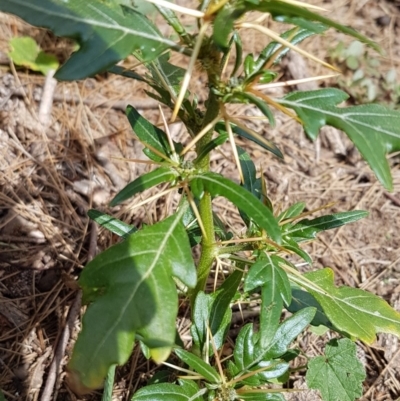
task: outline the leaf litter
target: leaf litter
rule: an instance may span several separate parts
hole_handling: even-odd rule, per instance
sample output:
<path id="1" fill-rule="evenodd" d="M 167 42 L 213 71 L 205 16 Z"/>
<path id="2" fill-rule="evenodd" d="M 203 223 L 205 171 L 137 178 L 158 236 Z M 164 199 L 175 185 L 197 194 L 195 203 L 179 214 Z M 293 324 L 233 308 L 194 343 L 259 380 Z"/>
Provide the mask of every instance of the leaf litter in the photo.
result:
<path id="1" fill-rule="evenodd" d="M 140 144 L 132 138 L 128 122 L 121 110 L 128 100 L 155 123 L 161 123 L 156 103 L 148 100 L 141 84 L 111 75 L 104 75 L 78 83 L 58 83 L 53 103 L 51 127 L 44 133 L 36 119 L 44 78 L 22 69 L 14 70 L 3 64 L 0 68 L 1 87 L 0 92 L 0 294 L 0 385 L 9 400 L 39 399 L 38 382 L 43 389 L 58 340 L 65 327 L 68 312 L 77 294 L 76 278 L 93 250 L 92 229 L 85 212 L 91 207 L 96 207 L 135 226 L 156 221 L 172 211 L 176 201 L 173 194 L 132 212 L 130 207 L 120 206 L 111 211 L 105 206 L 120 187 L 152 167 L 141 163 L 129 163 L 118 159 L 143 159 Z M 339 136 L 346 153 L 336 155 L 325 133 L 316 145 L 309 142 L 296 124 L 282 115 L 277 115 L 276 128 L 266 130 L 252 108 L 246 106 L 235 111 L 246 116 L 255 130 L 260 130 L 282 150 L 285 156 L 284 163 L 272 157 L 253 144 L 239 140 L 238 144 L 251 152 L 257 167 L 263 171 L 268 183 L 268 192 L 276 208 L 282 209 L 298 201 L 306 201 L 307 211 L 335 201 L 332 212 L 360 209 L 369 210 L 370 218 L 325 234 L 308 248 L 316 267 L 330 267 L 335 272 L 336 284 L 351 285 L 377 293 L 399 309 L 400 279 L 400 209 L 386 194 L 367 167 L 351 149 L 344 135 Z M 385 16 L 400 16 L 395 1 L 353 1 L 347 6 L 323 5 L 333 10 L 333 17 L 378 40 L 388 53 L 389 59 L 381 59 L 381 67 L 389 69 L 400 64 L 400 26 L 394 22 L 381 27 L 376 21 Z M 357 351 L 362 357 L 368 374 L 363 388 L 368 400 L 394 400 L 400 396 L 399 341 L 389 335 L 380 335 L 372 346 L 357 344 Z M 126 400 L 155 374 L 155 365 L 145 360 L 137 347 L 126 365 L 117 370 L 114 399 Z M 56 41 L 50 35 L 3 14 L 0 18 L 0 51 L 6 53 L 8 40 L 17 35 L 32 35 L 44 50 L 56 53 L 62 59 L 69 50 L 67 42 Z M 308 355 L 321 355 L 329 339 L 309 332 L 297 340 Z M 234 178 L 239 177 L 228 146 L 213 156 L 214 172 L 223 170 Z M 215 203 L 223 222 L 235 231 L 240 229 L 238 215 L 230 205 L 217 198 Z M 334 37 L 329 33 L 305 43 L 304 48 L 323 58 Z M 52 396 L 59 401 L 73 399 L 64 383 L 62 364 Z M 400 178 L 398 155 L 388 159 L 393 171 L 394 197 L 400 198 Z M 119 239 L 100 229 L 94 248 L 105 249 Z M 180 305 L 179 330 L 188 342 L 187 307 Z M 261 49 L 260 35 L 250 31 L 246 37 L 254 53 Z M 311 75 L 324 75 L 323 67 L 306 63 Z M 170 127 L 175 140 L 185 136 L 177 123 Z M 200 97 L 204 89 L 200 75 L 192 88 Z M 303 377 L 296 373 L 293 387 L 302 387 Z M 101 400 L 100 392 L 78 399 Z M 291 400 L 300 399 L 301 392 L 284 395 Z M 232 327 L 231 336 L 242 323 L 238 318 Z M 72 332 L 73 342 L 79 329 L 78 320 Z M 252 308 L 243 306 L 245 314 L 251 316 Z M 289 80 L 295 78 L 287 70 L 283 71 Z M 138 197 L 131 206 L 145 198 Z"/>

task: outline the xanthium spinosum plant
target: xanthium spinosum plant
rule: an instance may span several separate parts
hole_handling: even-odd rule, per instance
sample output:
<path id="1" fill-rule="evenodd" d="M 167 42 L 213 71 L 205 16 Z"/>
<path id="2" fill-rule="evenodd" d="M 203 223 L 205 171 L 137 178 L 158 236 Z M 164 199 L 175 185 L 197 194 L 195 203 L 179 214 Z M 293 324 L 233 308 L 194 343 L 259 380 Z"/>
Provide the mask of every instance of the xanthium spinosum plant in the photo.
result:
<path id="1" fill-rule="evenodd" d="M 115 206 L 150 188 L 164 184 L 165 189 L 138 205 L 174 192 L 180 195 L 179 204 L 169 218 L 138 229 L 100 211 L 90 210 L 88 215 L 102 226 L 121 237 L 121 241 L 103 252 L 86 265 L 79 278 L 84 304 L 88 305 L 68 367 L 70 385 L 78 392 L 92 391 L 112 381 L 115 367 L 126 363 L 137 340 L 147 358 L 176 368 L 180 375 L 175 383 L 161 379 L 136 391 L 132 401 L 205 400 L 284 400 L 282 384 L 288 381 L 292 370 L 291 363 L 301 352 L 290 345 L 310 325 L 323 326 L 342 335 L 326 344 L 325 355 L 308 359 L 304 367 L 308 387 L 319 390 L 325 401 L 350 401 L 362 396 L 363 367 L 356 357 L 355 340 L 372 343 L 379 332 L 400 335 L 400 315 L 378 296 L 356 288 L 335 285 L 334 272 L 329 268 L 313 270 L 311 257 L 302 247 L 303 243 L 314 240 L 319 232 L 336 228 L 363 218 L 368 212 L 355 210 L 313 218 L 302 201 L 278 212 L 268 196 L 263 175 L 258 173 L 248 153 L 234 143 L 236 137 L 246 138 L 280 159 L 284 156 L 275 144 L 253 129 L 239 116 L 231 114 L 229 104 L 251 104 L 265 116 L 266 125 L 275 125 L 274 109 L 299 122 L 310 139 L 315 140 L 324 125 L 333 126 L 347 134 L 384 187 L 391 191 L 392 179 L 386 154 L 400 150 L 400 113 L 378 104 L 341 107 L 348 95 L 335 88 L 292 92 L 279 99 L 268 95 L 268 89 L 295 83 L 278 82 L 278 66 L 288 52 L 293 51 L 328 68 L 334 68 L 298 46 L 303 40 L 333 28 L 380 52 L 375 43 L 352 29 L 327 18 L 322 9 L 297 0 L 200 0 L 193 9 L 163 0 L 129 1 L 113 0 L 1 0 L 0 10 L 17 15 L 33 25 L 50 29 L 55 35 L 73 38 L 80 47 L 55 74 L 59 80 L 79 80 L 104 70 L 147 83 L 150 96 L 172 112 L 163 130 L 147 121 L 132 104 L 125 112 L 135 135 L 144 146 L 144 153 L 156 168 L 137 178 L 118 193 L 110 203 Z M 259 328 L 244 324 L 236 338 L 231 357 L 221 360 L 221 351 L 226 343 L 232 316 L 232 305 L 250 301 L 260 305 Z M 230 144 L 238 172 L 239 183 L 210 170 L 210 155 L 226 142 Z M 213 198 L 222 196 L 235 205 L 241 216 L 244 234 L 238 235 L 227 230 L 213 209 Z M 185 349 L 176 332 L 178 301 L 190 308 L 192 341 L 190 349 Z M 250 30 L 261 32 L 269 39 L 268 45 L 257 55 L 247 52 L 241 38 Z M 207 76 L 208 98 L 200 104 L 189 86 L 194 69 L 201 69 Z M 151 7 L 173 28 L 171 38 L 162 35 L 155 24 L 141 10 Z M 171 139 L 167 125 L 179 119 L 187 129 L 187 142 L 178 143 Z M 227 272 L 218 288 L 206 292 L 206 283 L 215 266 L 223 266 Z M 132 54 L 148 71 L 144 74 L 125 69 L 116 63 Z M 296 254 L 310 266 L 309 272 L 301 273 L 286 254 Z M 268 17 L 291 28 L 280 34 L 268 28 L 264 22 Z M 171 63 L 170 56 L 175 51 L 187 57 L 186 69 Z M 185 26 L 183 15 L 195 18 L 198 23 Z M 192 253 L 193 246 L 199 246 L 200 255 L 195 264 Z M 308 79 L 326 79 L 328 75 Z"/>

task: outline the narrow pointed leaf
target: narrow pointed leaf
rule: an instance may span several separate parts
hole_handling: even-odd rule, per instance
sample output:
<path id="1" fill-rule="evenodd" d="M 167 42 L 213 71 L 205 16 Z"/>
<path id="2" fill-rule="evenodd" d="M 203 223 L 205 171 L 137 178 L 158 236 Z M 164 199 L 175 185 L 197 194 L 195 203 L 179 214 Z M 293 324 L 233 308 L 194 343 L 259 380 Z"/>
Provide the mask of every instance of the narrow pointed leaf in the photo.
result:
<path id="1" fill-rule="evenodd" d="M 111 67 L 106 70 L 111 73 L 125 77 L 139 81 L 147 83 L 148 82 L 145 78 L 134 71 L 130 70 L 118 65 L 115 65 Z"/>
<path id="2" fill-rule="evenodd" d="M 301 214 L 303 211 L 306 205 L 304 202 L 298 202 L 290 207 L 279 215 L 278 220 L 281 221 L 288 219 L 294 218 Z"/>
<path id="3" fill-rule="evenodd" d="M 268 44 L 266 48 L 262 50 L 259 56 L 256 61 L 256 70 L 262 69 L 272 56 L 275 55 L 274 65 L 280 62 L 283 56 L 284 56 L 288 53 L 290 49 L 275 41 Z M 319 24 L 317 30 L 313 30 L 302 28 L 297 27 L 285 32 L 280 36 L 294 45 L 296 45 L 300 43 L 307 38 L 317 33 L 321 33 L 326 31 L 327 27 L 323 24 Z"/>
<path id="4" fill-rule="evenodd" d="M 373 104 L 345 107 L 337 107 L 337 105 L 346 100 L 349 96 L 340 90 L 331 88 L 314 91 L 292 93 L 279 100 L 279 103 L 294 110 L 303 122 L 306 133 L 313 139 L 317 137 L 321 126 L 329 125 L 341 130 L 346 133 L 368 163 L 381 183 L 388 189 L 392 189 L 392 180 L 389 165 L 386 159 L 386 153 L 394 152 L 400 150 L 400 112 L 393 110 L 381 105 Z"/>
<path id="5" fill-rule="evenodd" d="M 231 321 L 232 313 L 230 304 L 236 293 L 242 277 L 242 272 L 236 269 L 224 282 L 220 288 L 215 292 L 211 294 L 205 294 L 200 291 L 196 297 L 193 314 L 193 324 L 191 328 L 194 343 L 199 349 L 202 356 L 206 354 L 211 355 L 213 354 L 212 348 L 208 343 L 209 349 L 206 349 L 209 328 L 217 351 L 223 346 Z"/>
<path id="6" fill-rule="evenodd" d="M 277 147 L 274 143 L 270 142 L 261 135 L 247 127 L 243 126 L 243 128 L 236 125 L 232 123 L 231 126 L 233 132 L 237 135 L 252 141 L 260 146 L 264 149 L 272 153 L 279 158 L 283 159 L 283 155 L 281 151 Z M 216 123 L 215 130 L 221 134 L 219 135 L 226 134 L 226 129 L 224 123 Z"/>
<path id="7" fill-rule="evenodd" d="M 93 220 L 103 227 L 104 227 L 113 233 L 121 237 L 126 238 L 138 230 L 135 227 L 127 224 L 109 215 L 99 211 L 92 209 L 88 210 L 88 216 Z"/>
<path id="8" fill-rule="evenodd" d="M 307 386 L 312 389 L 316 389 L 320 391 L 324 401 L 353 401 L 357 398 L 361 397 L 363 392 L 363 382 L 366 376 L 365 370 L 362 364 L 358 359 L 356 355 L 356 346 L 350 339 L 333 339 L 326 345 L 325 354 L 311 359 L 308 363 L 308 368 L 306 376 Z"/>
<path id="9" fill-rule="evenodd" d="M 287 350 L 289 346 L 306 327 L 310 324 L 314 317 L 316 312 L 315 308 L 310 307 L 303 309 L 284 321 L 279 327 L 271 344 L 265 349 L 260 349 L 260 354 L 259 358 L 276 358 L 282 356 Z"/>
<path id="10" fill-rule="evenodd" d="M 240 392 L 239 395 L 241 400 L 248 401 L 283 401 L 287 400 L 285 398 L 282 394 L 278 393 L 274 393 L 268 392 L 267 388 L 263 393 L 259 390 L 254 391 L 256 392 L 247 391 L 249 392 Z"/>
<path id="11" fill-rule="evenodd" d="M 238 154 L 239 156 L 239 160 L 243 174 L 244 181 L 243 186 L 250 192 L 260 199 L 261 197 L 261 180 L 256 178 L 256 168 L 249 154 L 245 150 L 238 146 L 237 147 Z"/>
<path id="12" fill-rule="evenodd" d="M 271 211 L 258 199 L 244 188 L 228 179 L 227 179 L 220 175 L 213 173 L 207 173 L 200 175 L 196 175 L 191 182 L 200 183 L 202 188 L 207 191 L 213 196 L 223 196 L 229 200 L 245 213 L 260 227 L 266 231 L 275 242 L 280 243 L 281 239 L 281 232 L 276 220 Z"/>
<path id="13" fill-rule="evenodd" d="M 135 50 L 140 50 L 142 57 L 147 60 L 153 59 L 164 50 L 169 47 L 175 46 L 175 43 L 163 37 L 157 28 L 143 15 L 130 8 L 123 8 L 115 3 L 98 0 L 85 1 L 77 0 L 1 0 L 0 5 L 0 10 L 17 15 L 26 21 L 33 25 L 51 29 L 56 36 L 68 37 L 78 41 L 80 47 L 60 69 L 55 76 L 61 80 L 75 80 L 91 76 L 110 67 L 125 58 Z"/>
<path id="14" fill-rule="evenodd" d="M 283 355 L 294 340 L 305 328 L 312 320 L 315 314 L 315 308 L 305 308 L 284 321 L 278 328 L 275 334 L 274 338 L 266 348 L 262 348 L 258 332 L 254 333 L 251 324 L 244 326 L 239 333 L 236 342 L 234 352 L 234 360 L 227 364 L 230 375 L 236 378 L 251 371 L 259 369 L 263 367 L 271 367 L 266 371 L 252 376 L 245 380 L 246 384 L 253 385 L 259 385 L 266 380 L 270 380 L 275 373 L 278 378 L 287 371 L 289 365 L 280 359 L 276 359 Z"/>
<path id="15" fill-rule="evenodd" d="M 268 120 L 272 129 L 275 127 L 275 118 L 273 113 L 267 103 L 263 101 L 263 100 L 252 94 L 247 92 L 241 92 L 240 96 L 245 98 L 248 102 L 256 106 L 264 115 Z"/>
<path id="16" fill-rule="evenodd" d="M 312 261 L 311 257 L 308 252 L 304 250 L 300 247 L 296 241 L 291 238 L 286 237 L 285 239 L 284 237 L 283 243 L 282 245 L 288 250 L 298 255 L 310 265 L 312 265 Z"/>
<path id="17" fill-rule="evenodd" d="M 179 348 L 175 349 L 176 355 L 192 369 L 198 373 L 206 379 L 210 383 L 217 384 L 221 382 L 221 378 L 215 369 L 200 358 L 193 354 L 189 352 Z"/>
<path id="18" fill-rule="evenodd" d="M 369 215 L 368 212 L 359 210 L 355 211 L 345 212 L 328 215 L 313 219 L 305 219 L 285 229 L 283 235 L 293 239 L 298 242 L 301 241 L 314 239 L 318 233 L 324 231 L 336 228 L 356 221 Z"/>
<path id="19" fill-rule="evenodd" d="M 280 317 L 282 313 L 283 305 L 282 297 L 280 296 L 278 287 L 274 281 L 275 277 L 271 277 L 271 280 L 269 281 L 263 286 L 261 296 L 260 327 L 259 331 L 260 333 L 260 346 L 263 348 L 267 347 L 271 342 L 275 335 L 277 329 L 279 325 Z"/>
<path id="20" fill-rule="evenodd" d="M 83 327 L 75 346 L 68 368 L 75 381 L 90 389 L 100 387 L 111 365 L 125 363 L 131 353 L 136 332 L 140 335 L 142 340 L 150 349 L 151 355 L 158 363 L 166 359 L 175 341 L 175 323 L 178 307 L 178 298 L 173 276 L 192 288 L 196 283 L 196 274 L 190 247 L 185 230 L 181 222 L 181 216 L 177 214 L 152 226 L 148 226 L 127 238 L 124 242 L 115 245 L 93 259 L 82 272 L 79 283 L 83 290 L 83 302 L 90 304 L 83 318 Z"/>
<path id="21" fill-rule="evenodd" d="M 291 301 L 291 289 L 289 280 L 286 273 L 279 265 L 281 263 L 285 263 L 285 260 L 275 255 L 267 255 L 265 257 L 258 259 L 256 263 L 252 265 L 245 279 L 244 288 L 245 291 L 250 291 L 258 287 L 263 287 L 268 283 L 272 283 L 272 286 L 276 288 L 284 302 L 289 305 Z"/>
<path id="22" fill-rule="evenodd" d="M 171 149 L 165 132 L 160 129 L 152 124 L 139 113 L 133 106 L 129 105 L 126 110 L 126 114 L 134 132 L 143 144 L 147 144 L 154 148 L 159 152 L 168 157 L 169 157 L 172 151 Z M 148 149 L 147 156 L 153 160 L 158 162 L 165 161 L 161 157 L 152 152 L 152 151 Z"/>
<path id="23" fill-rule="evenodd" d="M 205 391 L 200 390 L 195 382 L 188 380 L 181 380 L 181 385 L 166 383 L 155 384 L 143 387 L 134 394 L 132 401 L 204 401 L 202 395 Z"/>
<path id="24" fill-rule="evenodd" d="M 150 188 L 162 183 L 169 182 L 173 181 L 178 175 L 176 171 L 170 168 L 166 167 L 160 167 L 148 173 L 144 174 L 140 176 L 132 182 L 128 184 L 114 197 L 110 203 L 110 206 L 114 206 L 132 197 L 136 194 Z"/>

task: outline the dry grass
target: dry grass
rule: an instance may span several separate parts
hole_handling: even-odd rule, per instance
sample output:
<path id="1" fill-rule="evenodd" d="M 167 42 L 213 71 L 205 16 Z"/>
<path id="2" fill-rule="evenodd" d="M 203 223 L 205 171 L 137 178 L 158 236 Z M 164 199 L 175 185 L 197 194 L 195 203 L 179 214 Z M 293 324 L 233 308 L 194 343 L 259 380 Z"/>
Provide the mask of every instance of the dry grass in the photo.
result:
<path id="1" fill-rule="evenodd" d="M 63 369 L 79 329 L 79 319 L 70 327 L 70 321 L 76 311 L 71 307 L 77 298 L 76 278 L 88 259 L 117 240 L 101 229 L 97 232 L 86 216 L 86 211 L 92 207 L 107 211 L 132 224 L 152 223 L 172 210 L 173 197 L 136 209 L 121 207 L 109 211 L 105 205 L 121 187 L 151 166 L 123 161 L 118 159 L 142 159 L 141 146 L 133 138 L 123 110 L 127 102 L 131 102 L 156 124 L 161 122 L 156 103 L 146 99 L 141 85 L 113 76 L 103 76 L 77 83 L 57 83 L 49 128 L 45 130 L 37 118 L 44 80 L 41 76 L 2 64 L 0 72 L 0 385 L 9 400 L 43 400 L 43 390 L 62 335 L 69 331 L 72 339 L 58 361 L 53 398 L 59 400 L 77 399 L 65 385 Z M 276 127 L 272 130 L 257 119 L 250 120 L 256 129 L 279 146 L 285 152 L 285 161 L 281 162 L 247 142 L 239 144 L 249 150 L 267 179 L 269 194 L 276 208 L 283 208 L 302 199 L 310 210 L 335 201 L 332 211 L 365 209 L 370 211 L 370 218 L 325 235 L 308 247 L 317 267 L 329 266 L 334 269 L 338 282 L 366 289 L 379 294 L 399 310 L 400 276 L 400 175 L 398 154 L 391 157 L 394 180 L 394 194 L 387 194 L 358 155 L 348 150 L 340 157 L 335 155 L 329 132 L 324 134 L 318 147 L 307 141 L 299 125 L 278 114 Z M 332 10 L 331 17 L 356 28 L 379 42 L 389 57 L 381 59 L 382 69 L 397 68 L 400 62 L 400 13 L 391 1 L 359 1 L 323 2 L 323 6 Z M 364 358 L 368 376 L 365 384 L 366 400 L 394 400 L 400 397 L 399 340 L 382 334 L 372 347 L 359 345 L 360 355 Z M 154 373 L 155 366 L 143 359 L 137 347 L 128 364 L 118 369 L 114 400 L 125 400 Z M 15 35 L 32 34 L 44 48 L 64 59 L 69 44 L 0 13 L 0 51 L 6 51 L 8 40 Z M 213 157 L 213 169 L 234 178 L 238 176 L 228 145 Z M 307 41 L 304 47 L 322 59 L 337 36 L 331 32 L 327 36 Z M 320 353 L 328 339 L 309 333 L 298 341 L 309 355 Z M 218 199 L 216 205 L 224 222 L 235 230 L 240 229 L 234 208 Z M 244 37 L 253 52 L 261 50 L 263 39 L 260 34 L 250 31 Z M 187 309 L 183 305 L 179 331 L 187 340 L 188 332 Z M 308 73 L 314 75 L 327 73 L 320 65 L 307 65 Z M 191 88 L 201 96 L 205 88 L 200 75 Z M 172 127 L 174 137 L 185 140 L 185 133 L 178 123 Z M 376 17 L 391 15 L 390 23 L 382 28 L 376 24 Z M 306 392 L 291 396 L 290 400 L 319 399 Z M 246 106 L 235 112 L 254 118 L 254 111 Z M 81 399 L 100 400 L 99 392 Z M 233 335 L 242 322 L 238 318 L 232 329 Z M 302 376 L 295 379 L 295 387 L 302 387 Z M 339 137 L 345 148 L 349 145 L 344 136 Z M 283 72 L 290 78 L 288 66 Z"/>

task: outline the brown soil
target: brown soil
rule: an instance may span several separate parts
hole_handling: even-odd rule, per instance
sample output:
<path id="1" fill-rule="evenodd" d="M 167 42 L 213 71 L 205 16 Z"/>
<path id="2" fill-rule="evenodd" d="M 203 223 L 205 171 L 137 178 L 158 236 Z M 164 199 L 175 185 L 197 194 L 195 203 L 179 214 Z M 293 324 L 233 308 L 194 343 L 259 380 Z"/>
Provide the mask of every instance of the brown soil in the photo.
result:
<path id="1" fill-rule="evenodd" d="M 140 144 L 134 139 L 123 111 L 127 103 L 131 103 L 156 124 L 162 122 L 156 102 L 148 99 L 138 83 L 108 74 L 76 83 L 57 83 L 52 104 L 50 123 L 40 120 L 38 111 L 43 95 L 45 80 L 42 76 L 10 65 L 0 52 L 0 172 L 0 386 L 8 400 L 45 400 L 43 393 L 50 377 L 56 377 L 56 384 L 49 389 L 54 400 L 101 400 L 101 392 L 78 398 L 65 385 L 64 367 L 70 355 L 80 324 L 73 313 L 79 303 L 76 279 L 87 261 L 100 251 L 115 243 L 117 239 L 90 222 L 86 214 L 88 209 L 97 208 L 132 224 L 151 223 L 169 213 L 173 199 L 151 203 L 139 208 L 121 206 L 111 210 L 106 206 L 112 196 L 127 183 L 151 167 L 125 160 L 143 158 Z M 335 271 L 337 282 L 366 289 L 380 295 L 400 311 L 400 185 L 399 154 L 390 157 L 394 182 L 394 193 L 386 192 L 343 135 L 332 130 L 325 130 L 317 144 L 307 141 L 300 125 L 278 114 L 276 128 L 267 130 L 259 120 L 251 120 L 255 128 L 278 146 L 285 153 L 285 161 L 281 162 L 252 144 L 239 141 L 253 156 L 257 166 L 261 166 L 268 183 L 269 194 L 276 208 L 284 208 L 298 201 L 305 201 L 309 211 L 333 202 L 332 212 L 360 209 L 368 210 L 371 214 L 366 219 L 322 236 L 308 247 L 317 268 L 330 265 Z M 378 42 L 386 52 L 387 58 L 371 52 L 370 57 L 380 61 L 379 75 L 374 78 L 378 86 L 389 69 L 400 69 L 400 11 L 398 2 L 386 0 L 338 1 L 312 1 L 330 10 L 330 17 L 355 28 Z M 380 335 L 372 346 L 358 344 L 359 354 L 365 364 L 368 376 L 364 384 L 365 400 L 400 400 L 400 344 L 393 336 Z M 30 34 L 47 50 L 63 58 L 70 47 L 67 42 L 54 39 L 51 35 L 4 14 L 0 14 L 0 51 L 6 52 L 9 38 Z M 141 358 L 139 349 L 135 349 L 127 365 L 118 369 L 114 394 L 114 400 L 129 400 L 135 389 L 146 383 L 156 367 Z M 324 68 L 290 56 L 281 71 L 287 79 L 328 73 Z M 323 37 L 306 41 L 303 47 L 323 59 L 339 40 L 351 41 L 331 31 Z M 213 169 L 237 179 L 237 172 L 228 146 L 213 157 Z M 298 341 L 309 355 L 320 353 L 329 338 L 308 333 Z M 244 39 L 252 51 L 260 50 L 264 39 L 250 31 Z M 223 212 L 223 220 L 230 226 L 235 226 L 237 219 L 233 209 L 215 202 Z M 286 397 L 291 400 L 319 400 L 315 394 L 305 391 Z M 180 124 L 173 124 L 172 135 L 183 140 L 187 137 Z M 59 345 L 66 333 L 72 335 L 63 355 L 58 354 Z M 191 88 L 201 96 L 205 89 L 200 76 Z M 235 111 L 253 118 L 256 112 L 249 107 L 243 107 Z M 395 106 L 387 93 L 379 92 L 380 100 Z M 294 387 L 302 389 L 303 379 L 300 375 L 294 379 Z M 56 372 L 49 373 L 53 359 L 58 360 Z M 179 328 L 187 331 L 187 321 L 183 318 Z M 188 61 L 180 57 L 181 64 Z"/>

